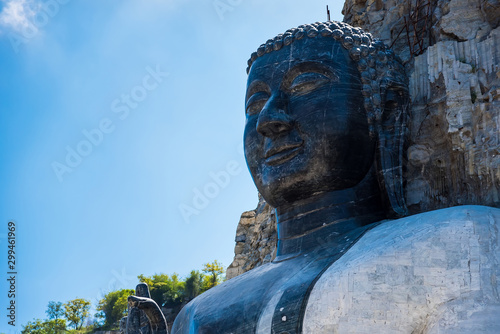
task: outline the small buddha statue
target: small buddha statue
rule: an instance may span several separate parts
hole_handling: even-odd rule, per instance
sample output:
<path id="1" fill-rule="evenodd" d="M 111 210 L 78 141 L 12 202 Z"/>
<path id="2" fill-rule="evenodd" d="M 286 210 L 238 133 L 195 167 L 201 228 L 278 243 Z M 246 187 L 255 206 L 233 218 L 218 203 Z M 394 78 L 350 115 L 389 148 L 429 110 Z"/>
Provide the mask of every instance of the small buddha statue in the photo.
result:
<path id="1" fill-rule="evenodd" d="M 154 300 L 151 299 L 148 285 L 145 283 L 139 283 L 136 287 L 136 295 L 127 297 L 129 306 L 128 312 L 128 316 L 123 318 L 120 323 L 120 327 L 122 327 L 122 322 L 126 322 L 126 334 L 168 334 L 168 328 L 164 317 L 159 307 Z"/>
<path id="2" fill-rule="evenodd" d="M 403 66 L 397 56 L 381 42 L 362 30 L 343 23 L 330 21 L 299 26 L 275 37 L 259 47 L 249 60 L 245 110 L 246 118 L 244 141 L 246 162 L 257 188 L 267 202 L 276 209 L 278 242 L 275 260 L 227 281 L 197 297 L 184 307 L 174 322 L 172 333 L 274 333 L 278 334 L 327 333 L 455 333 L 478 329 L 491 333 L 499 332 L 500 299 L 497 290 L 497 278 L 500 274 L 497 232 L 500 214 L 498 209 L 476 206 L 467 206 L 436 211 L 408 217 L 404 197 L 403 163 L 409 106 L 408 82 Z"/>

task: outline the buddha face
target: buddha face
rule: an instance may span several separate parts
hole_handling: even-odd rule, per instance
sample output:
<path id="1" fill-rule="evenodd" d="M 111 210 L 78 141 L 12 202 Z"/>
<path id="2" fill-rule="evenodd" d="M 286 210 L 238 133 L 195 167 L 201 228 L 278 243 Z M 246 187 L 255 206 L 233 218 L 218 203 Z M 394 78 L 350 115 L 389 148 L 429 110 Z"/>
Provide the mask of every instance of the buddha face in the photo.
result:
<path id="1" fill-rule="evenodd" d="M 150 295 L 149 290 L 147 284 L 143 283 L 139 283 L 136 287 L 136 296 L 150 298 Z"/>
<path id="2" fill-rule="evenodd" d="M 355 186 L 364 178 L 374 161 L 375 141 L 370 137 L 359 71 L 345 49 L 337 41 L 319 37 L 298 40 L 278 50 L 266 54 L 256 59 L 249 72 L 246 96 L 246 122 L 244 140 L 246 161 L 256 186 L 268 203 L 275 207 L 292 203 L 319 193 L 345 189 Z"/>

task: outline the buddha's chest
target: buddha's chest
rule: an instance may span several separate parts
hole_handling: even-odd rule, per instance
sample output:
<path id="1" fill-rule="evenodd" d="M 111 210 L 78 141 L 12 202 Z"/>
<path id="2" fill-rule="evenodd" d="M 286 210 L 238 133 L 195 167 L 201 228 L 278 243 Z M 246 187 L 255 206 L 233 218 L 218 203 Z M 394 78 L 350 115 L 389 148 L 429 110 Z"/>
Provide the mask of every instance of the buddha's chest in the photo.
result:
<path id="1" fill-rule="evenodd" d="M 331 237 L 324 233 L 316 238 L 313 233 L 299 243 L 295 242 L 290 249 L 298 252 L 278 256 L 276 261 L 257 268 L 230 280 L 193 300 L 181 313 L 176 323 L 189 323 L 189 331 L 184 330 L 173 333 L 260 333 L 293 334 L 302 333 L 303 322 L 310 293 L 316 283 L 327 269 L 344 254 L 346 250 L 362 235 L 366 228 L 362 228 L 351 232 L 342 239 Z M 328 232 L 325 228 L 322 232 Z M 311 247 L 314 243 L 316 247 Z"/>
<path id="2" fill-rule="evenodd" d="M 246 275 L 233 279 L 218 287 L 193 303 L 182 317 L 191 318 L 190 323 L 191 333 L 263 333 L 290 334 L 302 332 L 302 325 L 308 298 L 315 283 L 332 262 L 333 257 L 312 260 L 306 256 L 289 260 L 284 263 L 273 263 L 251 271 Z"/>
<path id="3" fill-rule="evenodd" d="M 371 230 L 361 238 L 342 256 L 337 259 L 310 254 L 282 262 L 265 265 L 228 281 L 195 299 L 178 317 L 173 333 L 274 333 L 278 334 L 307 333 L 454 333 L 475 332 L 500 333 L 500 302 L 498 280 L 500 276 L 500 248 L 498 234 L 500 218 L 500 210 L 483 207 L 458 207 L 414 216 L 383 224 Z"/>

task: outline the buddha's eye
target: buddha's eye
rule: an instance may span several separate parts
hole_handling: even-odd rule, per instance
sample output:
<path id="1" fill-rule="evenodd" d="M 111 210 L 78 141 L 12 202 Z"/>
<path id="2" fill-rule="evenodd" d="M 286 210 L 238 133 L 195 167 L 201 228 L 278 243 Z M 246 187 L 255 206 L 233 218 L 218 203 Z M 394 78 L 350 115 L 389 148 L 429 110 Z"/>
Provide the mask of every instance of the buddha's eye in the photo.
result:
<path id="1" fill-rule="evenodd" d="M 290 88 L 291 93 L 295 95 L 302 95 L 307 94 L 313 91 L 327 83 L 328 83 L 332 80 L 325 75 L 319 73 L 313 72 L 309 72 L 298 75 L 292 82 Z"/>
<path id="2" fill-rule="evenodd" d="M 246 107 L 246 112 L 247 116 L 258 114 L 263 108 L 265 104 L 269 98 L 269 95 L 265 92 L 260 91 L 254 94 L 247 100 Z"/>

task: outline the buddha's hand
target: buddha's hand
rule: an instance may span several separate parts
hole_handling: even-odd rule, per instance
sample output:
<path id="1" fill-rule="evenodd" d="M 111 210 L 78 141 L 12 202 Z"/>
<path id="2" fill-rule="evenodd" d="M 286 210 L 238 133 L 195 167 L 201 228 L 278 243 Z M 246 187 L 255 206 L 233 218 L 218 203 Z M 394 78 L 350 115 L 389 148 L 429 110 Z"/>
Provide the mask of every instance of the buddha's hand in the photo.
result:
<path id="1" fill-rule="evenodd" d="M 168 331 L 166 321 L 159 307 L 154 300 L 149 298 L 134 296 L 128 296 L 128 302 L 131 308 L 136 308 L 144 311 L 150 323 L 151 331 L 152 334 L 168 334 Z"/>

